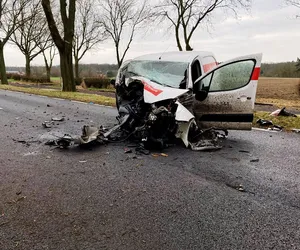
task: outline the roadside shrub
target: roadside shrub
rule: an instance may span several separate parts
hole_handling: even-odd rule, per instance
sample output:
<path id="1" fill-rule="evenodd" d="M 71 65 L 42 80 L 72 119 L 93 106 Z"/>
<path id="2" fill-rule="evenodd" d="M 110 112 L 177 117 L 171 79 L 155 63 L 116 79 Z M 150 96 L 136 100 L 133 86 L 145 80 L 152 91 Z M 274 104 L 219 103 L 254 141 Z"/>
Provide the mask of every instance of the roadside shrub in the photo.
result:
<path id="1" fill-rule="evenodd" d="M 21 75 L 20 74 L 12 73 L 7 73 L 7 79 L 11 79 L 19 81 L 21 80 Z"/>
<path id="2" fill-rule="evenodd" d="M 99 77 L 97 78 L 84 78 L 84 80 L 83 80 L 85 84 L 86 88 L 92 88 L 90 87 L 97 88 L 107 88 L 110 84 L 110 79 L 105 77 Z"/>
<path id="3" fill-rule="evenodd" d="M 22 76 L 21 79 L 23 81 L 37 83 L 48 83 L 49 81 L 47 80 L 50 80 L 46 77 L 32 77 Z"/>
<path id="4" fill-rule="evenodd" d="M 81 84 L 82 80 L 81 78 L 76 78 L 74 79 L 76 86 L 79 86 Z"/>

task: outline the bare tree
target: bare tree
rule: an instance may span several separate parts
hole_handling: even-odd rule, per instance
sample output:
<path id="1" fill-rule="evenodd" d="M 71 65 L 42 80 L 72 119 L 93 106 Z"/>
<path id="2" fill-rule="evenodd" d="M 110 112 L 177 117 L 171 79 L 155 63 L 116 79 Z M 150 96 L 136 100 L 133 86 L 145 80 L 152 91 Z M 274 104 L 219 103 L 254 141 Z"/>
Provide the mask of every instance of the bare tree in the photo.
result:
<path id="1" fill-rule="evenodd" d="M 49 40 L 51 40 L 50 32 L 49 32 L 46 19 L 44 15 L 40 0 L 31 0 L 29 4 L 22 10 L 18 19 L 18 21 L 23 24 L 17 28 L 12 35 L 10 40 L 16 45 L 25 56 L 26 64 L 26 76 L 30 77 L 31 73 L 30 66 L 31 61 L 39 55 L 45 49 L 45 46 L 49 45 Z"/>
<path id="2" fill-rule="evenodd" d="M 0 0 L 0 68 L 1 80 L 1 84 L 8 84 L 6 72 L 6 69 L 4 57 L 4 47 L 9 40 L 13 33 L 22 23 L 20 23 L 18 19 L 22 12 L 23 8 L 27 5 L 30 0 Z"/>
<path id="3" fill-rule="evenodd" d="M 182 39 L 185 45 L 185 49 L 188 51 L 193 50 L 191 46 L 191 40 L 195 32 L 203 22 L 209 20 L 214 12 L 218 9 L 222 9 L 230 12 L 237 16 L 237 10 L 240 8 L 246 9 L 250 7 L 252 0 L 165 0 L 157 6 L 158 14 L 166 18 L 174 29 L 177 47 L 181 51 L 183 50 Z"/>
<path id="4" fill-rule="evenodd" d="M 120 67 L 128 51 L 136 33 L 137 29 L 141 28 L 145 21 L 151 17 L 151 9 L 147 3 L 150 1 L 144 0 L 100 0 L 100 5 L 103 12 L 101 12 L 100 24 L 105 28 L 105 30 L 114 42 L 115 46 L 116 53 L 118 66 Z M 124 33 L 128 33 L 128 39 L 125 43 Z M 121 53 L 121 44 L 124 44 L 125 49 Z"/>
<path id="5" fill-rule="evenodd" d="M 50 41 L 48 46 L 44 46 L 44 49 L 42 49 L 42 54 L 44 59 L 46 72 L 46 76 L 49 82 L 51 81 L 51 71 L 53 64 L 54 59 L 57 54 L 57 51 L 55 45 L 53 41 Z"/>
<path id="6" fill-rule="evenodd" d="M 106 39 L 107 37 L 104 32 L 105 32 L 102 26 L 97 20 L 97 8 L 95 8 L 94 0 L 82 0 L 77 2 L 77 13 L 75 23 L 75 30 L 73 46 L 73 52 L 75 68 L 75 78 L 79 78 L 79 61 L 83 58 L 87 51 L 91 50 L 93 48 L 98 44 Z"/>
<path id="7" fill-rule="evenodd" d="M 60 0 L 60 11 L 63 29 L 62 35 L 60 34 L 57 23 L 54 18 L 53 14 L 52 5 L 49 0 L 42 0 L 42 4 L 47 20 L 50 32 L 54 42 L 59 52 L 60 58 L 61 75 L 63 82 L 63 91 L 76 91 L 76 87 L 74 79 L 73 68 L 73 61 L 72 52 L 74 35 L 75 17 L 76 7 L 75 0 Z"/>

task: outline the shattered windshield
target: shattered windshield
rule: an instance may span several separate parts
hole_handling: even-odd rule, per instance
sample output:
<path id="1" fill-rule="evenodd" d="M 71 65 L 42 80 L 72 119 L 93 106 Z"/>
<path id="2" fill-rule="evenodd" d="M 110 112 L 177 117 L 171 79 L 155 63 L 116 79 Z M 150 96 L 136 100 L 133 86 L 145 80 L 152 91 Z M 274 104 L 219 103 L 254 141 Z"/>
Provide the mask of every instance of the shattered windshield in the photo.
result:
<path id="1" fill-rule="evenodd" d="M 180 83 L 185 77 L 185 72 L 188 67 L 188 63 L 184 62 L 180 62 L 158 61 L 132 61 L 128 64 L 127 71 L 128 76 L 135 76 L 135 75 L 144 77 L 152 81 L 162 85 L 177 88 L 179 88 Z"/>

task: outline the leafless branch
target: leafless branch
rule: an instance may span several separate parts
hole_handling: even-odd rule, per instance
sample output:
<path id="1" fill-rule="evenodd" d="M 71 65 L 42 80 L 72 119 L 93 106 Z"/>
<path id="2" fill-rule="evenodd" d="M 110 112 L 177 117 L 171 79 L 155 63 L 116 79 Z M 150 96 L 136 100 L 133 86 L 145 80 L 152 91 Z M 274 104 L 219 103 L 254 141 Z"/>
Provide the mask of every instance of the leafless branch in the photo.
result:
<path id="1" fill-rule="evenodd" d="M 194 34 L 199 27 L 201 23 L 205 21 L 209 21 L 215 10 L 219 9 L 223 9 L 225 11 L 233 13 L 234 16 L 237 16 L 238 10 L 242 8 L 243 9 L 248 9 L 251 5 L 252 0 L 164 0 L 161 4 L 156 7 L 160 10 L 158 14 L 166 18 L 171 24 L 175 30 L 175 36 L 178 48 L 182 51 L 181 42 L 181 37 L 180 33 L 182 31 L 186 50 L 192 50 L 192 47 L 190 45 L 191 39 Z"/>
<path id="2" fill-rule="evenodd" d="M 101 16 L 99 20 L 99 24 L 104 27 L 105 31 L 111 38 L 114 42 L 116 51 L 118 65 L 121 66 L 122 63 L 130 47 L 136 33 L 139 28 L 143 27 L 147 20 L 154 16 L 150 7 L 147 0 L 137 1 L 139 0 L 99 0 L 100 6 L 102 10 Z M 120 51 L 121 44 L 123 44 L 125 48 L 123 52 Z M 126 32 L 129 36 L 125 42 L 124 34 Z"/>

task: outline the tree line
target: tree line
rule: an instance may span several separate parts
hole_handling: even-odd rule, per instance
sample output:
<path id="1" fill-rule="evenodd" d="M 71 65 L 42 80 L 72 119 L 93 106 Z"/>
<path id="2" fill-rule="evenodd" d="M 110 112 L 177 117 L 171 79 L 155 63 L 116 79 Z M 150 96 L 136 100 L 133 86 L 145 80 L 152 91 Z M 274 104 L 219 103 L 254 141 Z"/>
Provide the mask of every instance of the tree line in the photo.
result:
<path id="1" fill-rule="evenodd" d="M 214 16 L 223 13 L 228 17 L 229 15 L 237 17 L 239 10 L 248 10 L 251 6 L 252 0 L 155 0 L 151 1 L 145 0 L 0 0 L 0 72 L 2 84 L 8 84 L 4 56 L 4 48 L 7 43 L 14 43 L 24 55 L 26 63 L 25 68 L 26 76 L 31 77 L 31 61 L 39 55 L 43 56 L 47 74 L 49 78 L 55 55 L 60 57 L 60 70 L 63 84 L 62 91 L 76 91 L 74 78 L 79 77 L 79 68 L 80 60 L 85 56 L 86 52 L 109 40 L 113 41 L 118 68 L 120 67 L 137 33 L 150 26 L 167 27 L 173 31 L 178 50 L 193 50 L 192 39 L 197 30 L 207 25 L 212 25 Z M 286 0 L 294 3 L 294 0 Z"/>
<path id="2" fill-rule="evenodd" d="M 261 68 L 261 77 L 271 77 L 294 78 L 300 78 L 300 64 L 298 65 L 299 62 L 292 61 L 292 62 L 267 63 L 262 63 Z M 118 64 L 79 64 L 78 68 L 81 77 L 95 77 L 100 74 L 105 75 L 110 78 L 112 78 L 116 76 L 118 69 Z M 33 66 L 31 70 L 33 74 L 38 75 L 42 75 L 45 71 L 44 66 Z M 54 65 L 51 69 L 51 76 L 56 77 L 61 77 L 60 66 Z M 24 72 L 26 67 L 7 67 L 7 71 L 13 71 Z"/>

